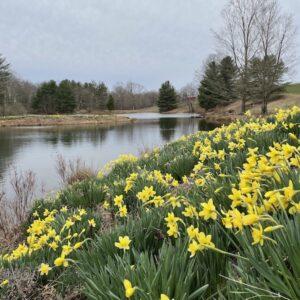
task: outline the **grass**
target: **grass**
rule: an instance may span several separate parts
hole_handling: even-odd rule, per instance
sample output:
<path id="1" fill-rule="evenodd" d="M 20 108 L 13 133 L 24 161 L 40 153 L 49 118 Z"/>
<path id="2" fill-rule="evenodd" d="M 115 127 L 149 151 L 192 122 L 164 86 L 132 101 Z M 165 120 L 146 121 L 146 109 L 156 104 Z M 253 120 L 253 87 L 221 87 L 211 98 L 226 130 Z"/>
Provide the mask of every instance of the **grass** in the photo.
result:
<path id="1" fill-rule="evenodd" d="M 38 299 L 44 295 L 54 298 L 99 299 L 252 299 L 300 299 L 300 261 L 300 209 L 299 205 L 300 177 L 299 129 L 300 109 L 295 107 L 288 110 L 281 110 L 266 120 L 248 117 L 209 132 L 201 132 L 188 136 L 144 154 L 138 158 L 131 155 L 124 155 L 109 164 L 95 177 L 88 178 L 69 186 L 60 192 L 52 199 L 42 199 L 36 202 L 27 221 L 21 228 L 23 236 L 18 247 L 4 253 L 0 262 L 2 283 L 0 293 L 3 298 L 29 298 Z"/>
<path id="2" fill-rule="evenodd" d="M 292 94 L 300 94 L 300 83 L 296 83 L 294 84 L 290 84 L 288 87 L 287 85 L 286 91 L 287 89 L 287 93 Z"/>

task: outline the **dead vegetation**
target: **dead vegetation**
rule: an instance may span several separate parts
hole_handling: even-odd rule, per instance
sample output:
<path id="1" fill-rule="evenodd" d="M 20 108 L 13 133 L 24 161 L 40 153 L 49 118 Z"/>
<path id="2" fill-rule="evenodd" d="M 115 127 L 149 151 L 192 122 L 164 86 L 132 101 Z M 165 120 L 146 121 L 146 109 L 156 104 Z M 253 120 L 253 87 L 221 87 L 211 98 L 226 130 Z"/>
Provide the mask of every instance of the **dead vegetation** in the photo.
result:
<path id="1" fill-rule="evenodd" d="M 67 161 L 60 155 L 58 155 L 56 163 L 56 166 L 57 172 L 60 178 L 63 185 L 70 185 L 96 176 L 96 171 L 86 165 L 85 161 L 84 163 L 79 157 L 75 160 L 71 160 Z"/>
<path id="2" fill-rule="evenodd" d="M 80 114 L 76 115 L 30 115 L 18 116 L 0 117 L 0 127 L 8 127 L 31 126 L 52 126 L 75 125 L 75 126 L 82 125 L 104 125 L 108 126 L 118 124 L 128 123 L 132 121 L 127 117 L 114 114 Z"/>
<path id="3" fill-rule="evenodd" d="M 4 191 L 0 191 L 0 203 L 1 207 L 0 214 L 0 230 L 2 239 L 11 241 L 15 239 L 16 235 L 17 235 L 19 226 L 24 223 L 27 219 L 29 210 L 33 202 L 36 185 L 36 181 L 34 173 L 32 171 L 22 172 L 18 172 L 15 167 L 12 172 L 11 177 L 10 184 L 12 188 L 12 195 L 6 195 Z"/>

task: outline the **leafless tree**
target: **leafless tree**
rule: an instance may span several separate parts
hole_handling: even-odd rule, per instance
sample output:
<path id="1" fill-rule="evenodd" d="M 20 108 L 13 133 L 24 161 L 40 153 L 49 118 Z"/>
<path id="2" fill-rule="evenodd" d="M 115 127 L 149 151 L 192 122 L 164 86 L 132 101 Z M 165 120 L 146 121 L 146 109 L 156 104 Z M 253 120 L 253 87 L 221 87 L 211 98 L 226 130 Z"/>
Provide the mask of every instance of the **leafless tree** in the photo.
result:
<path id="1" fill-rule="evenodd" d="M 292 15 L 284 13 L 279 5 L 277 0 L 269 0 L 265 1 L 261 1 L 256 16 L 256 25 L 259 36 L 259 52 L 257 56 L 261 58 L 260 69 L 260 85 L 262 92 L 261 99 L 262 97 L 262 112 L 263 114 L 267 113 L 267 104 L 273 91 L 277 86 L 276 82 L 290 67 L 291 69 L 295 56 L 294 39 L 296 31 L 294 24 Z M 270 64 L 271 57 L 274 63 Z M 284 70 L 282 67 L 284 64 Z"/>
<path id="2" fill-rule="evenodd" d="M 220 45 L 223 50 L 225 55 L 229 55 L 234 59 L 240 79 L 238 89 L 242 102 L 241 112 L 245 112 L 246 106 L 246 102 L 249 96 L 249 66 L 250 62 L 257 54 L 259 50 L 259 35 L 256 24 L 257 14 L 261 0 L 230 0 L 228 4 L 224 9 L 222 13 L 224 23 L 224 27 L 220 32 L 215 34 L 219 45 Z"/>
<path id="3" fill-rule="evenodd" d="M 194 109 L 193 104 L 195 101 L 198 93 L 197 88 L 193 83 L 190 83 L 181 88 L 179 92 L 179 96 L 181 101 L 187 104 L 188 108 L 189 108 L 189 112 L 194 112 Z"/>
<path id="4" fill-rule="evenodd" d="M 9 79 L 11 74 L 10 71 L 10 64 L 7 63 L 5 58 L 0 54 L 0 104 L 2 107 L 2 115 L 5 116 L 6 114 L 6 101 L 5 96 L 7 85 L 7 83 Z"/>
<path id="5" fill-rule="evenodd" d="M 282 12 L 277 0 L 230 0 L 222 13 L 224 21 L 224 27 L 220 32 L 216 33 L 218 43 L 221 47 L 222 51 L 229 55 L 233 58 L 236 65 L 239 77 L 238 86 L 238 91 L 242 101 L 241 111 L 245 112 L 246 102 L 253 95 L 251 77 L 251 73 L 250 66 L 254 59 L 256 60 L 256 70 L 262 72 L 255 77 L 264 79 L 259 89 L 264 92 L 262 96 L 262 113 L 267 113 L 267 103 L 272 92 L 272 89 L 277 88 L 276 82 L 294 61 L 294 56 L 292 51 L 294 43 L 295 29 L 293 22 L 293 17 Z M 261 62 L 258 69 L 257 62 Z M 285 70 L 281 69 L 284 63 Z"/>
<path id="6" fill-rule="evenodd" d="M 118 83 L 113 87 L 112 94 L 114 98 L 115 102 L 115 108 L 120 110 L 137 109 L 142 108 L 149 107 L 154 105 L 157 99 L 157 92 L 150 91 L 146 91 L 146 89 L 141 85 L 137 83 L 131 82 L 125 83 Z"/>

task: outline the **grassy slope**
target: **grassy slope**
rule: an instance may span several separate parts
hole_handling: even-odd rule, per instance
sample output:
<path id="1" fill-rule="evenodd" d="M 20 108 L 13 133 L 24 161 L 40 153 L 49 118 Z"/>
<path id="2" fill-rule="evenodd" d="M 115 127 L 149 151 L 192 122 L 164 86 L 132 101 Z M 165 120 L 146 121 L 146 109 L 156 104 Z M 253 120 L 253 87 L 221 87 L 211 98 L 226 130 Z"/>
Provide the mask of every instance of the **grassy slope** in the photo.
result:
<path id="1" fill-rule="evenodd" d="M 294 83 L 296 84 L 292 84 L 287 87 L 287 93 L 292 94 L 300 94 L 300 83 Z"/>
<path id="2" fill-rule="evenodd" d="M 77 233 L 84 229 L 81 239 L 90 238 L 84 246 L 70 254 L 70 258 L 78 262 L 78 266 L 73 264 L 67 268 L 53 267 L 48 277 L 35 275 L 34 292 L 41 292 L 47 283 L 64 296 L 69 291 L 77 290 L 91 299 L 124 299 L 124 289 L 121 282 L 126 278 L 139 288 L 132 299 L 159 299 L 162 292 L 177 300 L 186 299 L 206 299 L 210 296 L 219 299 L 243 299 L 259 294 L 270 298 L 273 292 L 284 296 L 289 299 L 297 299 L 299 295 L 299 285 L 296 278 L 300 272 L 299 260 L 300 240 L 300 218 L 279 214 L 275 217 L 277 222 L 284 225 L 286 229 L 264 234 L 270 238 L 277 240 L 276 244 L 267 239 L 263 247 L 251 245 L 252 241 L 250 228 L 244 228 L 243 234 L 223 228 L 218 214 L 218 222 L 210 220 L 205 221 L 197 215 L 192 218 L 183 214 L 184 207 L 193 206 L 198 212 L 204 207 L 200 204 L 212 198 L 219 214 L 230 207 L 229 195 L 233 184 L 237 187 L 239 180 L 238 174 L 246 160 L 248 148 L 258 147 L 260 155 L 265 155 L 274 142 L 297 144 L 288 136 L 289 131 L 300 136 L 299 125 L 286 129 L 279 124 L 275 129 L 260 132 L 255 128 L 249 127 L 244 136 L 245 144 L 241 149 L 230 154 L 229 141 L 224 138 L 212 143 L 212 149 L 217 150 L 224 149 L 227 154 L 225 160 L 214 158 L 209 159 L 204 163 L 205 171 L 199 173 L 192 171 L 199 161 L 198 155 L 193 155 L 193 150 L 197 141 L 203 143 L 207 137 L 211 142 L 216 133 L 199 133 L 167 145 L 162 149 L 146 155 L 137 160 L 131 157 L 122 158 L 112 165 L 107 176 L 100 179 L 80 183 L 65 190 L 54 200 L 37 203 L 34 209 L 44 218 L 44 209 L 60 209 L 63 205 L 68 205 L 69 211 L 54 213 L 53 227 L 63 235 Z M 212 240 L 218 248 L 247 258 L 246 260 L 219 253 L 208 249 L 197 252 L 194 258 L 190 258 L 187 249 L 189 243 L 185 229 L 192 224 L 207 234 L 212 234 Z M 60 255 L 61 250 L 51 251 L 47 248 L 10 265 L 22 272 L 25 266 L 31 270 L 36 270 L 41 263 L 46 262 L 53 266 L 54 259 Z M 168 193 L 181 198 L 181 207 L 172 208 L 171 203 L 156 209 L 153 204 L 144 205 L 137 199 L 137 195 L 146 186 L 152 186 L 157 194 L 170 201 Z M 274 180 L 273 176 L 264 179 L 260 188 L 262 196 L 266 190 L 278 190 L 287 185 L 291 179 L 296 190 L 300 189 L 299 168 L 290 168 L 287 173 L 280 173 L 281 181 Z M 176 239 L 168 236 L 165 218 L 170 211 L 183 220 L 179 224 L 180 237 Z M 78 214 L 77 207 L 84 207 L 87 211 L 87 215 L 70 227 L 70 233 L 61 230 L 66 219 Z M 123 195 L 123 200 L 128 209 L 128 218 L 120 218 L 113 199 L 118 195 Z M 128 235 L 132 241 L 128 252 L 116 248 L 114 244 L 120 236 Z M 169 173 L 173 176 L 167 185 L 163 179 L 153 179 L 153 170 L 157 170 L 164 174 Z M 123 190 L 127 184 L 125 179 L 134 172 L 139 173 L 128 193 Z M 12 280 L 11 284 L 0 292 L 11 296 L 13 287 L 16 282 Z M 223 279 L 219 274 L 249 284 L 245 289 L 242 284 Z M 94 217 L 98 226 L 87 229 L 87 220 Z M 100 208 L 106 199 L 112 207 L 105 212 Z M 3 266 L 7 277 L 12 276 L 5 262 Z M 233 133 L 242 128 L 240 124 L 232 127 Z M 271 221 L 263 221 L 263 226 L 274 225 Z M 293 123 L 299 123 L 300 115 L 293 119 Z M 184 175 L 188 176 L 188 183 L 182 183 Z M 221 170 L 217 172 L 215 163 L 219 163 Z M 299 202 L 298 193 L 293 200 Z M 203 177 L 208 183 L 201 184 Z M 245 294 L 234 294 L 230 292 L 240 292 Z M 199 153 L 209 154 L 208 150 Z M 236 142 L 242 141 L 240 136 Z M 71 245 L 76 242 L 72 238 Z M 80 290 L 82 284 L 85 290 Z M 199 184 L 194 180 L 199 179 Z"/>

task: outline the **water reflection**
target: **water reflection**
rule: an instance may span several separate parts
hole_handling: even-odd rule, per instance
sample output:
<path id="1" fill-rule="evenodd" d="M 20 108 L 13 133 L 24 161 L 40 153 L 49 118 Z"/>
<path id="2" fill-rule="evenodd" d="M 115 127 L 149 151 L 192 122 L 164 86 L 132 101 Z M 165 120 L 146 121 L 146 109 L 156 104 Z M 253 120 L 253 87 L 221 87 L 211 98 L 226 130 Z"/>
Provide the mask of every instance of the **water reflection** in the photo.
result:
<path id="1" fill-rule="evenodd" d="M 8 175 L 12 165 L 16 166 L 19 170 L 31 170 L 37 175 L 39 183 L 44 185 L 47 191 L 58 188 L 58 181 L 55 166 L 55 160 L 59 154 L 68 159 L 72 159 L 81 158 L 94 168 L 98 169 L 106 163 L 124 153 L 131 153 L 138 155 L 140 151 L 158 146 L 178 138 L 184 134 L 189 134 L 201 130 L 205 130 L 212 129 L 216 125 L 208 124 L 203 120 L 192 118 L 165 118 L 161 119 L 149 119 L 119 126 L 103 127 L 92 126 L 80 127 L 56 127 L 0 128 L 0 190 L 2 185 L 7 189 Z"/>
<path id="2" fill-rule="evenodd" d="M 174 135 L 176 130 L 177 120 L 176 118 L 160 118 L 159 121 L 160 133 L 163 140 L 163 141 L 168 142 L 169 142 Z"/>

